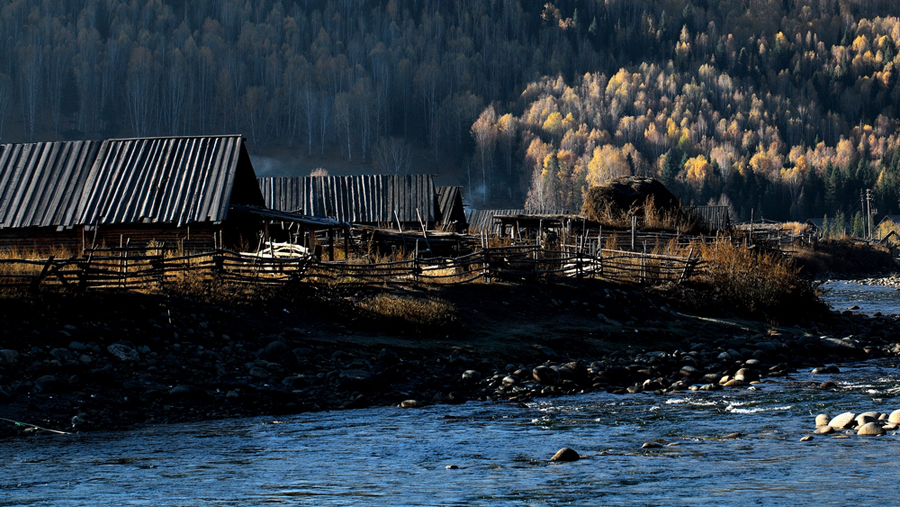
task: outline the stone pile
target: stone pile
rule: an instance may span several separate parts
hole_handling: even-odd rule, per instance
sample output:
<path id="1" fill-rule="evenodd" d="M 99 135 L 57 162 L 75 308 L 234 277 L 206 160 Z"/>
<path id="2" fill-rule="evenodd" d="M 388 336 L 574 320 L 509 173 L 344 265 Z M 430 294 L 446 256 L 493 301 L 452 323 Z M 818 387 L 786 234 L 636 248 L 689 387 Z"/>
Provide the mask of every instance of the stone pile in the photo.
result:
<path id="1" fill-rule="evenodd" d="M 845 412 L 833 417 L 826 414 L 818 414 L 815 419 L 816 429 L 814 433 L 821 435 L 840 435 L 855 434 L 861 436 L 881 436 L 900 428 L 900 410 L 896 410 L 889 414 L 872 411 L 863 413 Z"/>

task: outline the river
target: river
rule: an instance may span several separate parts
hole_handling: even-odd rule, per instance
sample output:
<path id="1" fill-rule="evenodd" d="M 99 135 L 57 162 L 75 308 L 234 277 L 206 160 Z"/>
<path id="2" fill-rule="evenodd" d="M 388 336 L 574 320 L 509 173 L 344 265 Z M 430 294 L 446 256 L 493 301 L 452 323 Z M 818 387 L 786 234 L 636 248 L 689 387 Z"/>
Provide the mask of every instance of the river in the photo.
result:
<path id="1" fill-rule="evenodd" d="M 541 400 L 525 405 L 485 403 L 405 409 L 390 407 L 306 414 L 281 418 L 233 419 L 181 425 L 153 425 L 130 431 L 27 438 L 4 441 L 0 470 L 0 505 L 109 506 L 393 505 L 487 506 L 614 505 L 843 505 L 852 502 L 890 506 L 895 500 L 900 436 L 842 438 L 818 435 L 803 443 L 800 438 L 812 434 L 815 414 L 900 410 L 900 359 L 887 359 L 841 366 L 842 373 L 826 376 L 800 372 L 789 377 L 769 379 L 754 388 L 701 393 L 613 395 L 604 393 Z M 900 293 L 889 289 L 834 286 L 829 300 L 837 309 L 854 304 L 873 312 L 898 313 Z M 881 302 L 875 311 L 837 290 L 894 294 L 894 304 Z M 578 450 L 583 459 L 568 464 L 548 461 L 562 446 Z M 838 388 L 824 391 L 817 386 L 827 379 L 835 382 Z M 660 442 L 660 448 L 643 449 L 643 443 Z"/>

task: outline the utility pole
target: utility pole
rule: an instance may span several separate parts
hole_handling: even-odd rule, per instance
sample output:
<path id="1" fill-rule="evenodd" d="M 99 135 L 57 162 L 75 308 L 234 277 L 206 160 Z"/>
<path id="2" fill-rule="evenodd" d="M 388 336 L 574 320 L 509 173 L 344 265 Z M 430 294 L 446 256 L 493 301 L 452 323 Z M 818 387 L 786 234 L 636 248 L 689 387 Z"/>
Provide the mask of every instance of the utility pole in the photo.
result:
<path id="1" fill-rule="evenodd" d="M 868 219 L 866 201 L 866 191 L 862 189 L 860 191 L 861 209 L 861 213 L 864 219 L 863 228 L 863 237 L 867 240 L 869 235 L 868 226 Z"/>
<path id="2" fill-rule="evenodd" d="M 873 229 L 873 210 L 871 205 L 872 197 L 872 189 L 866 189 L 866 200 L 867 210 L 866 220 L 868 232 L 868 239 L 870 240 L 874 238 Z"/>

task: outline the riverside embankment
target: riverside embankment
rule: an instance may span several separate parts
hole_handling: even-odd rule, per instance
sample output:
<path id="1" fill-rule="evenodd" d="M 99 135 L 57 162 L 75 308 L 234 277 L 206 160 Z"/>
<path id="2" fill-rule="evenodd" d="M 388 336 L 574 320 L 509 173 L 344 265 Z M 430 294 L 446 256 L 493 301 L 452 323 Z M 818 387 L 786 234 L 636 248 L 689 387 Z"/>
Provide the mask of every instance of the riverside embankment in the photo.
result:
<path id="1" fill-rule="evenodd" d="M 405 406 L 485 400 L 525 402 L 537 397 L 597 391 L 626 392 L 740 389 L 767 377 L 786 375 L 797 369 L 900 353 L 897 317 L 850 315 L 824 311 L 798 316 L 795 326 L 783 327 L 737 318 L 710 302 L 665 293 L 633 290 L 593 281 L 566 284 L 479 284 L 397 294 L 398 301 L 437 300 L 449 312 L 430 327 L 420 321 L 375 317 L 364 310 L 373 295 L 361 292 L 325 294 L 301 291 L 241 300 L 217 300 L 131 293 L 57 294 L 4 298 L 0 315 L 0 417 L 27 425 L 0 424 L 0 436 L 11 436 L 32 431 L 31 425 L 65 431 L 126 428 L 144 424 L 400 404 Z"/>

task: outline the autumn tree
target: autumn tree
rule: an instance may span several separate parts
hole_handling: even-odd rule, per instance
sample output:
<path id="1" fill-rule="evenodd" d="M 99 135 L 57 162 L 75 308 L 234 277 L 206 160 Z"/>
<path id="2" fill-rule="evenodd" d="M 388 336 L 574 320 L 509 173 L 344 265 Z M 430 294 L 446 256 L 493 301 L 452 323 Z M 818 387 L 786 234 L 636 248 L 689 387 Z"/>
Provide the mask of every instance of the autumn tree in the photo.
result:
<path id="1" fill-rule="evenodd" d="M 480 156 L 480 160 L 482 176 L 482 183 L 486 190 L 488 199 L 490 196 L 490 181 L 489 174 L 491 173 L 492 159 L 493 152 L 498 135 L 496 121 L 496 113 L 493 106 L 488 106 L 479 116 L 471 128 L 471 133 L 476 143 Z"/>

